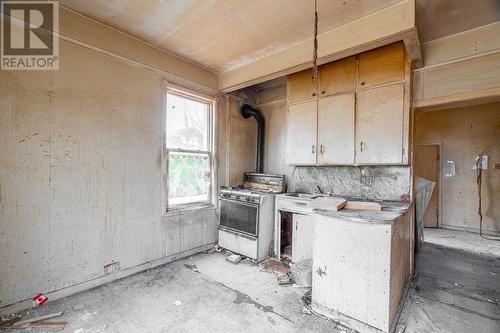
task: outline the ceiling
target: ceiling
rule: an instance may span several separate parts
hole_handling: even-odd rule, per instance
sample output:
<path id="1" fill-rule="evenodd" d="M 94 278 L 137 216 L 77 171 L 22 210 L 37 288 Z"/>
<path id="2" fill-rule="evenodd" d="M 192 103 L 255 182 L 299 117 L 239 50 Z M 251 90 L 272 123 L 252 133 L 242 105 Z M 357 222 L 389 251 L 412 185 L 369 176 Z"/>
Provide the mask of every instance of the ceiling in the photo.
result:
<path id="1" fill-rule="evenodd" d="M 254 61 L 266 55 L 291 46 L 312 36 L 314 4 L 313 0 L 148 0 L 141 1 L 124 0 L 59 0 L 62 5 L 158 46 L 166 50 L 220 73 L 233 69 Z M 417 0 L 418 17 L 423 40 L 428 41 L 500 20 L 500 0 Z M 400 2 L 402 0 L 318 0 L 319 22 L 319 33 L 324 32 Z"/>
<path id="2" fill-rule="evenodd" d="M 441 38 L 450 35 L 458 33 L 495 22 L 500 20 L 500 0 L 417 0 L 417 13 L 420 32 L 424 42 Z"/>

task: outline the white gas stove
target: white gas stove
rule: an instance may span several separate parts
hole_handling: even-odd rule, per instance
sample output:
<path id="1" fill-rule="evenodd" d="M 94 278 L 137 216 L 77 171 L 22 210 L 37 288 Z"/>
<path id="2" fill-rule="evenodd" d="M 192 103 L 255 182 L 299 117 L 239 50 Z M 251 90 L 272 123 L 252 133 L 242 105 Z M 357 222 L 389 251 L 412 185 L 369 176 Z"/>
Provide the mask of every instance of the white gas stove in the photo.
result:
<path id="1" fill-rule="evenodd" d="M 231 188 L 225 187 L 221 188 L 219 194 L 220 212 L 219 235 L 219 246 L 234 252 L 248 257 L 253 259 L 257 262 L 264 260 L 272 249 L 274 221 L 274 194 L 281 193 L 285 190 L 284 176 L 256 173 L 245 173 L 243 185 Z"/>

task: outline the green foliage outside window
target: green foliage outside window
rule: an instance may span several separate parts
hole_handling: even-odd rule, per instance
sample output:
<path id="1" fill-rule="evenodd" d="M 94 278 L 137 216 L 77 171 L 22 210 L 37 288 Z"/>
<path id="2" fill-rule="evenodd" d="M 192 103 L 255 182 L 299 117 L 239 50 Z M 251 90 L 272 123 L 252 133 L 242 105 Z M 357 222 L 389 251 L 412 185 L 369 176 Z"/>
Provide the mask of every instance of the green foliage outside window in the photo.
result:
<path id="1" fill-rule="evenodd" d="M 170 154 L 169 163 L 169 197 L 171 198 L 200 195 L 209 193 L 208 192 L 210 177 L 207 175 L 209 168 L 208 156 L 204 155 L 181 154 L 173 153 L 175 154 Z"/>

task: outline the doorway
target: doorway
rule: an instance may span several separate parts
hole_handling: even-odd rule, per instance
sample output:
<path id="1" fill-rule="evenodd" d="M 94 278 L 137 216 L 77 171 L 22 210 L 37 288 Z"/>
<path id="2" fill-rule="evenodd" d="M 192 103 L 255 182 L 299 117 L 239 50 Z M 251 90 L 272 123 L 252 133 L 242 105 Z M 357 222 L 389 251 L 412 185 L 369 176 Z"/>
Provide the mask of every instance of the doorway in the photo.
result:
<path id="1" fill-rule="evenodd" d="M 424 227 L 429 228 L 439 228 L 441 225 L 441 214 L 440 210 L 441 194 L 440 173 L 441 175 L 441 144 L 435 143 L 437 144 L 415 144 L 414 169 L 415 176 L 420 177 L 435 183 L 435 187 L 424 215 Z"/>

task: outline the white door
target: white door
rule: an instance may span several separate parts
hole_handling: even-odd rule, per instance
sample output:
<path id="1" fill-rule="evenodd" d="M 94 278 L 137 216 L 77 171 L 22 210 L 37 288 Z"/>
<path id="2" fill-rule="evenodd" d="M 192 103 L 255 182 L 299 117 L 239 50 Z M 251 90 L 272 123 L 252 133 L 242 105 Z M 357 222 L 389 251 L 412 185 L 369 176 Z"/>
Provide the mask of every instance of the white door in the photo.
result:
<path id="1" fill-rule="evenodd" d="M 318 103 L 318 144 L 319 148 L 318 159 L 318 163 L 323 164 L 354 164 L 354 133 L 355 111 L 355 93 L 338 95 L 321 98 Z"/>
<path id="2" fill-rule="evenodd" d="M 312 259 L 313 233 L 314 232 L 313 225 L 313 216 L 298 214 L 293 214 L 293 220 L 292 243 L 292 260 L 294 263 L 299 261 L 304 260 Z"/>
<path id="3" fill-rule="evenodd" d="M 356 162 L 359 164 L 381 164 L 402 163 L 403 118 L 404 108 L 403 100 L 404 92 L 404 83 L 363 90 L 358 93 L 356 116 Z"/>
<path id="4" fill-rule="evenodd" d="M 286 146 L 286 154 L 287 164 L 298 165 L 309 165 L 316 164 L 317 138 L 317 101 L 311 101 L 307 102 L 290 105 L 288 110 L 287 117 Z"/>

